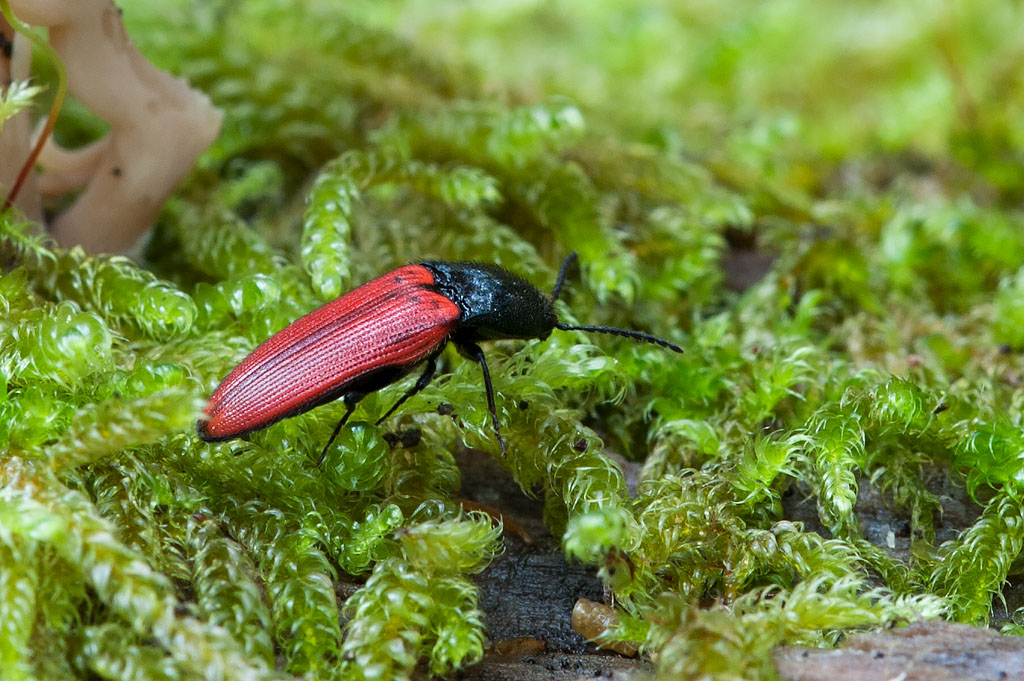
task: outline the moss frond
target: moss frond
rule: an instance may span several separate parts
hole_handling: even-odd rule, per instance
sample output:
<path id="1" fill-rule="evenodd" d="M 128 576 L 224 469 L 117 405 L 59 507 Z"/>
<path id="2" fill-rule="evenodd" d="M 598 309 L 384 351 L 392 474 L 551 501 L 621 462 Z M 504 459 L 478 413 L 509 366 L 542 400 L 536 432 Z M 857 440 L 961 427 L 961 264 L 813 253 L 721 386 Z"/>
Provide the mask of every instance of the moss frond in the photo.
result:
<path id="1" fill-rule="evenodd" d="M 257 569 L 238 543 L 223 535 L 221 528 L 210 521 L 200 522 L 193 520 L 188 527 L 188 546 L 192 571 L 191 578 L 195 588 L 197 608 L 201 617 L 212 624 L 223 627 L 228 631 L 249 656 L 261 659 L 269 665 L 273 662 L 274 646 L 270 634 L 271 617 L 269 608 L 263 599 L 260 586 L 256 581 Z"/>
<path id="2" fill-rule="evenodd" d="M 99 316 L 91 312 L 83 312 L 74 303 L 61 303 L 45 308 L 32 309 L 14 318 L 8 318 L 0 329 L 0 369 L 11 383 L 44 382 L 69 390 L 82 387 L 88 379 L 98 373 L 109 371 L 113 366 L 113 340 L 110 331 Z"/>
<path id="3" fill-rule="evenodd" d="M 183 208 L 172 225 L 184 256 L 192 267 L 205 274 L 222 278 L 228 278 L 251 273 L 270 273 L 277 269 L 273 250 L 264 238 L 242 221 L 236 214 L 223 210 L 212 209 L 204 211 L 189 207 Z"/>
<path id="4" fill-rule="evenodd" d="M 704 473 L 692 472 L 682 475 L 672 475 L 646 482 L 640 489 L 632 504 L 635 519 L 641 529 L 640 547 L 634 560 L 636 564 L 628 591 L 620 588 L 617 592 L 627 598 L 643 600 L 659 590 L 657 585 L 663 584 L 672 591 L 697 598 L 735 587 L 725 566 L 735 563 L 734 556 L 747 529 L 747 524 L 724 486 Z"/>
<path id="5" fill-rule="evenodd" d="M 1017 221 L 1012 217 L 984 208 L 968 197 L 945 204 L 927 204 L 909 205 L 898 211 L 884 227 L 880 236 L 882 251 L 889 262 L 889 271 L 894 286 L 900 289 L 924 293 L 942 310 L 962 310 L 974 292 L 995 290 L 1001 276 L 1015 272 L 1020 264 L 1017 254 L 1024 244 Z M 932 256 L 938 249 L 944 254 L 941 260 Z"/>
<path id="6" fill-rule="evenodd" d="M 195 300 L 198 311 L 197 327 L 205 329 L 211 329 L 223 326 L 236 319 L 246 319 L 269 312 L 280 303 L 284 286 L 278 278 L 258 273 L 252 273 L 230 278 L 212 285 L 200 281 L 195 287 Z"/>
<path id="7" fill-rule="evenodd" d="M 909 515 L 912 528 L 928 542 L 935 541 L 935 520 L 941 516 L 942 507 L 939 495 L 928 487 L 923 476 L 928 464 L 927 457 L 901 447 L 880 445 L 875 447 L 875 453 L 869 456 L 869 466 L 872 484 L 878 484 L 881 489 L 892 494 L 894 505 Z"/>
<path id="8" fill-rule="evenodd" d="M 981 516 L 973 526 L 966 530 L 954 541 L 947 542 L 939 547 L 936 557 L 936 567 L 930 578 L 934 589 L 948 600 L 951 614 L 958 621 L 981 624 L 988 624 L 993 598 L 997 596 L 1024 544 L 1024 506 L 1016 493 L 1003 492 L 987 503 Z"/>
<path id="9" fill-rule="evenodd" d="M 352 215 L 360 190 L 357 180 L 339 159 L 324 168 L 317 177 L 310 192 L 303 220 L 301 253 L 304 269 L 311 279 L 314 290 L 325 300 L 337 297 L 342 291 L 342 286 L 349 282 L 350 272 L 348 246 L 351 236 Z"/>
<path id="10" fill-rule="evenodd" d="M 831 404 L 812 418 L 805 433 L 812 456 L 812 461 L 819 477 L 820 490 L 818 495 L 819 515 L 828 528 L 837 536 L 845 536 L 856 529 L 858 524 L 852 511 L 857 500 L 858 486 L 856 472 L 863 462 L 865 442 L 865 435 L 858 418 L 850 416 Z"/>
<path id="11" fill-rule="evenodd" d="M 1006 344 L 1013 348 L 1018 349 L 1024 347 L 1024 294 L 1024 268 L 1000 280 L 995 300 L 996 309 L 993 324 L 993 336 L 998 342 Z"/>
<path id="12" fill-rule="evenodd" d="M 802 445 L 806 442 L 802 436 L 797 435 L 784 439 L 761 437 L 755 438 L 752 445 L 744 448 L 738 457 L 734 475 L 731 480 L 740 503 L 752 509 L 765 505 L 773 505 L 780 497 L 778 480 L 796 476 L 796 462 L 804 459 Z"/>
<path id="13" fill-rule="evenodd" d="M 415 566 L 439 574 L 450 573 L 461 574 L 478 572 L 488 565 L 498 550 L 498 542 L 501 532 L 500 526 L 494 526 L 490 517 L 482 513 L 470 513 L 464 519 L 423 522 L 398 532 L 398 539 L 404 558 Z"/>
<path id="14" fill-rule="evenodd" d="M 332 583 L 334 571 L 312 533 L 289 529 L 279 513 L 269 509 L 260 510 L 252 506 L 236 510 L 229 523 L 232 533 L 243 546 L 254 555 L 259 572 L 263 579 L 270 610 L 273 634 L 285 658 L 287 670 L 295 674 L 313 673 L 319 675 L 338 662 L 339 656 L 340 629 L 337 604 Z M 252 516 L 252 511 L 259 511 L 259 516 Z"/>
<path id="15" fill-rule="evenodd" d="M 471 211 L 498 201 L 500 197 L 495 180 L 480 169 L 469 166 L 447 168 L 413 159 L 403 158 L 390 151 L 366 152 L 353 149 L 329 163 L 321 170 L 310 192 L 304 217 L 301 244 L 301 256 L 304 268 L 312 280 L 313 288 L 323 300 L 333 299 L 343 292 L 343 287 L 350 283 L 351 270 L 349 249 L 355 208 L 360 196 L 371 188 L 383 185 L 407 185 L 452 207 L 462 207 Z"/>
<path id="16" fill-rule="evenodd" d="M 599 302 L 606 303 L 616 296 L 628 304 L 634 300 L 639 287 L 635 257 L 623 245 L 623 236 L 614 230 L 602 207 L 597 189 L 582 169 L 575 164 L 562 162 L 549 157 L 540 157 L 513 171 L 510 179 L 514 184 L 505 191 L 511 200 L 521 205 L 543 230 L 554 233 L 562 243 L 573 244 L 579 255 L 586 282 Z"/>
<path id="17" fill-rule="evenodd" d="M 906 435 L 910 434 L 923 435 L 933 426 L 937 424 L 936 411 L 943 403 L 941 396 L 932 395 L 922 389 L 912 381 L 896 377 L 891 377 L 871 391 L 866 397 L 866 415 L 877 434 L 883 436 L 893 434 Z"/>
<path id="18" fill-rule="evenodd" d="M 342 431 L 324 457 L 323 468 L 330 481 L 340 489 L 354 492 L 376 490 L 388 473 L 389 461 L 389 448 L 376 427 L 364 422 L 356 422 Z"/>
<path id="19" fill-rule="evenodd" d="M 387 550 L 393 534 L 402 524 L 405 518 L 398 505 L 390 504 L 385 506 L 375 505 L 369 506 L 363 519 L 353 524 L 350 535 L 344 543 L 345 551 L 339 553 L 340 566 L 349 574 L 356 575 L 366 572 L 372 564 L 382 559 L 392 552 Z M 343 545 L 337 542 L 332 545 Z"/>
<path id="20" fill-rule="evenodd" d="M 110 323 L 125 326 L 133 333 L 139 333 L 162 342 L 190 331 L 197 314 L 195 304 L 190 296 L 167 282 L 158 280 L 152 273 L 141 269 L 126 258 L 113 256 L 88 256 L 78 248 L 54 256 L 41 276 L 40 284 L 48 294 L 60 301 L 75 301 L 85 309 L 95 311 Z"/>
<path id="21" fill-rule="evenodd" d="M 34 568 L 37 558 L 38 547 L 36 543 L 4 532 L 0 537 L 0 663 L 4 670 L 5 678 L 15 681 L 27 680 L 33 677 L 33 667 L 28 652 L 37 610 L 38 590 L 38 578 Z"/>
<path id="22" fill-rule="evenodd" d="M 744 394 L 743 408 L 750 423 L 758 423 L 776 411 L 783 399 L 790 396 L 800 399 L 801 395 L 797 390 L 797 386 L 804 383 L 822 368 L 814 361 L 821 359 L 812 348 L 803 347 L 787 352 L 789 348 L 781 349 L 779 357 L 773 357 L 763 362 L 757 362 L 752 366 L 751 389 Z"/>
<path id="23" fill-rule="evenodd" d="M 224 630 L 177 614 L 178 603 L 171 586 L 164 576 L 153 571 L 141 556 L 115 539 L 112 526 L 100 516 L 84 496 L 64 487 L 36 467 L 17 457 L 8 457 L 0 468 L 0 520 L 8 532 L 27 540 L 47 543 L 83 577 L 106 606 L 138 635 L 152 637 L 164 647 L 174 660 L 192 673 L 226 675 L 255 680 L 272 677 L 266 667 L 249 661 Z"/>
<path id="24" fill-rule="evenodd" d="M 861 574 L 863 564 L 859 555 L 846 542 L 836 539 L 825 539 L 816 533 L 805 531 L 801 524 L 781 520 L 770 528 L 770 536 L 751 531 L 751 554 L 756 557 L 760 569 L 773 580 L 777 580 L 776 574 L 785 578 L 783 585 L 793 584 L 800 580 L 814 579 L 833 580 L 854 577 Z"/>
<path id="25" fill-rule="evenodd" d="M 970 493 L 975 494 L 979 486 L 985 485 L 1018 493 L 1022 482 L 1021 456 L 1024 451 L 1024 432 L 1019 424 L 1011 422 L 1007 417 L 995 420 L 972 423 L 967 426 L 967 432 L 956 448 L 954 462 L 967 469 L 967 483 Z"/>
<path id="26" fill-rule="evenodd" d="M 675 596 L 663 599 L 646 644 L 656 652 L 652 658 L 656 678 L 775 679 L 775 670 L 769 652 L 778 642 L 787 641 L 821 645 L 841 631 L 911 621 L 924 617 L 933 617 L 942 612 L 942 601 L 931 596 L 896 597 L 879 590 L 869 589 L 860 578 L 848 577 L 833 581 L 823 578 L 808 579 L 787 590 L 771 587 L 750 591 L 730 605 L 719 605 L 704 611 Z"/>
<path id="27" fill-rule="evenodd" d="M 29 80 L 17 80 L 0 87 L 0 133 L 3 129 L 4 122 L 31 106 L 34 99 L 38 97 L 43 90 L 41 86 L 32 84 Z"/>
<path id="28" fill-rule="evenodd" d="M 187 519 L 199 505 L 194 497 L 153 483 L 153 471 L 146 468 L 139 459 L 127 455 L 117 458 L 111 466 L 94 466 L 100 471 L 74 475 L 72 479 L 79 491 L 88 495 L 100 515 L 118 528 L 117 539 L 130 549 L 144 556 L 151 567 L 169 578 L 181 595 L 182 585 L 189 582 L 192 569 L 188 564 L 186 551 L 179 533 L 188 523 Z M 140 448 L 139 453 L 144 456 L 152 448 Z"/>
<path id="29" fill-rule="evenodd" d="M 570 100 L 557 100 L 508 109 L 481 102 L 467 102 L 441 110 L 405 114 L 394 126 L 383 130 L 375 137 L 380 144 L 431 158 L 442 154 L 449 155 L 453 150 L 467 161 L 482 167 L 518 167 L 547 151 L 556 150 L 581 135 L 585 127 L 583 114 Z"/>
<path id="30" fill-rule="evenodd" d="M 128 631 L 112 622 L 101 625 L 88 627 L 84 632 L 80 655 L 80 665 L 103 679 L 119 679 L 127 681 L 176 681 L 190 676 L 171 658 L 167 657 L 162 649 L 155 645 L 142 643 Z"/>
<path id="31" fill-rule="evenodd" d="M 687 203 L 682 207 L 658 205 L 641 217 L 644 232 L 649 232 L 655 241 L 648 252 L 644 253 L 641 262 L 645 288 L 645 299 L 657 299 L 673 305 L 685 304 L 689 309 L 697 309 L 713 301 L 722 282 L 721 265 L 726 246 L 722 233 L 722 225 L 739 224 L 750 219 L 741 217 L 745 210 L 738 208 L 735 220 L 713 215 Z M 685 300 L 680 299 L 679 292 L 685 292 Z"/>
<path id="32" fill-rule="evenodd" d="M 429 521 L 412 526 L 399 534 L 403 555 L 379 562 L 364 586 L 346 602 L 345 611 L 349 619 L 343 649 L 342 678 L 409 679 L 420 655 L 427 654 L 432 674 L 443 674 L 479 660 L 483 653 L 482 618 L 472 584 L 458 573 L 465 571 L 475 572 L 484 568 L 496 551 L 499 532 L 483 514 L 472 514 L 464 519 L 440 522 Z M 434 551 L 434 546 L 443 547 L 439 553 Z"/>
<path id="33" fill-rule="evenodd" d="M 48 450 L 51 464 L 57 470 L 70 469 L 100 460 L 103 456 L 111 456 L 129 447 L 152 443 L 172 433 L 191 426 L 201 412 L 202 402 L 196 398 L 193 390 L 178 388 L 142 396 L 129 400 L 114 398 L 99 404 L 82 407 L 71 417 L 72 425 Z"/>
<path id="34" fill-rule="evenodd" d="M 49 239 L 40 235 L 31 222 L 20 218 L 13 210 L 2 210 L 0 214 L 0 247 L 6 256 L 13 257 L 19 262 L 25 263 L 29 266 L 39 266 L 55 259 Z"/>
<path id="35" fill-rule="evenodd" d="M 429 615 L 423 611 L 434 603 L 429 595 L 430 589 L 426 577 L 399 559 L 389 559 L 377 563 L 371 576 L 361 590 L 346 602 L 345 610 L 348 617 L 343 648 L 345 676 L 354 678 L 409 680 L 429 624 Z"/>

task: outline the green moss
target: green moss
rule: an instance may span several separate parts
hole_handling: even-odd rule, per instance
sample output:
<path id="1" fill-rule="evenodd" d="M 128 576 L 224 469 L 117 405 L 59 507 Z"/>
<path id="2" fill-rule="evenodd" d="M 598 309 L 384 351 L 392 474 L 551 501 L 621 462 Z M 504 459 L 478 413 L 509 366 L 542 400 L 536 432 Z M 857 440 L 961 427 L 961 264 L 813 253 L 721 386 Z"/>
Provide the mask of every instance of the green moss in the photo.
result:
<path id="1" fill-rule="evenodd" d="M 663 598 L 656 616 L 660 624 L 649 639 L 653 647 L 652 656 L 658 678 L 778 679 L 770 653 L 774 645 L 785 640 L 807 644 L 824 643 L 831 639 L 830 630 L 860 627 L 876 627 L 924 616 L 935 616 L 941 612 L 941 601 L 931 596 L 898 598 L 879 590 L 870 590 L 858 578 L 848 577 L 834 581 L 820 577 L 802 582 L 788 591 L 772 587 L 750 591 L 728 607 L 719 605 L 705 610 L 693 607 L 678 597 Z"/>
<path id="2" fill-rule="evenodd" d="M 441 675 L 450 670 L 479 660 L 483 653 L 483 635 L 474 586 L 461 574 L 483 570 L 495 552 L 499 529 L 493 528 L 489 517 L 479 514 L 460 519 L 419 523 L 399 532 L 401 555 L 378 563 L 365 585 L 346 603 L 347 623 L 341 671 L 342 678 L 410 679 L 422 650 L 429 659 L 431 673 Z"/>
<path id="3" fill-rule="evenodd" d="M 1021 530 L 1022 507 L 1017 495 L 1011 492 L 1004 492 L 987 503 L 981 516 L 974 525 L 963 531 L 957 540 L 944 543 L 938 548 L 934 570 L 929 577 L 938 593 L 947 598 L 952 616 L 961 621 L 972 623 L 988 623 L 993 599 L 1007 580 L 1013 561 L 1018 557 L 1024 544 L 1024 534 Z"/>
<path id="4" fill-rule="evenodd" d="M 936 615 L 1021 633 L 1021 609 L 1006 622 L 1007 585 L 1019 573 L 1024 399 L 1024 215 L 1020 212 L 1024 89 L 1009 64 L 1020 63 L 1020 15 L 1009 3 L 954 7 L 780 1 L 731 7 L 685 2 L 395 3 L 126 1 L 119 3 L 133 38 L 147 56 L 204 89 L 225 112 L 224 132 L 161 214 L 140 265 L 121 257 L 58 249 L 14 211 L 0 211 L 0 676 L 13 678 L 410 678 L 419 669 L 443 676 L 481 659 L 486 634 L 471 579 L 501 547 L 490 519 L 460 511 L 457 453 L 464 445 L 494 456 L 522 489 L 543 499 L 544 519 L 569 558 L 597 571 L 614 596 L 622 625 L 606 636 L 642 642 L 658 678 L 772 679 L 771 648 L 781 642 L 831 646 L 846 632 Z M 562 257 L 574 249 L 582 262 L 556 307 L 564 321 L 645 329 L 685 346 L 684 356 L 614 337 L 558 332 L 544 341 L 490 343 L 487 349 L 508 456 L 500 456 L 476 365 L 447 350 L 437 379 L 384 424 L 374 425 L 414 378 L 368 396 L 317 465 L 345 405 L 327 405 L 231 443 L 203 444 L 193 428 L 207 394 L 257 343 L 326 300 L 399 264 L 430 258 L 499 262 L 548 291 Z M 910 532 L 893 552 L 863 509 L 878 498 Z M 39 97 L 35 88 L 17 84 L 0 93 L 0 123 Z M 79 107 L 59 124 L 62 139 L 88 139 L 100 127 Z M 623 453 L 639 471 L 635 495 L 610 452 Z M 419 433 L 419 443 L 389 447 L 386 433 Z M 342 603 L 337 585 L 354 577 L 362 586 Z M 964 513 L 942 513 L 950 495 L 962 497 Z M 811 512 L 794 520 L 800 498 Z"/>
<path id="5" fill-rule="evenodd" d="M 31 678 L 32 669 L 28 646 L 36 614 L 38 594 L 38 575 L 35 569 L 37 562 L 37 545 L 19 538 L 12 538 L 0 545 L 0 599 L 3 616 L 2 635 L 0 639 L 0 661 L 8 678 L 15 680 Z"/>

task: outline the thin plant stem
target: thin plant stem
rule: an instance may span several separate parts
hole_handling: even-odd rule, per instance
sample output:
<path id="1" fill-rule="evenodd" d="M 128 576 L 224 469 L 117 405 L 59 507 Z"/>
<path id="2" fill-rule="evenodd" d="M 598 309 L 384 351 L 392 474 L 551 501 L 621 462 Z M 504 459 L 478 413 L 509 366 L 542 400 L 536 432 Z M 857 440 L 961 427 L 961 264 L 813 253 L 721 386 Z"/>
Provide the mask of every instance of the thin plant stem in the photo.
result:
<path id="1" fill-rule="evenodd" d="M 62 59 L 52 46 L 29 26 L 15 17 L 7 0 L 0 0 L 0 13 L 15 31 L 24 35 L 49 58 L 57 74 L 57 89 L 44 127 L 35 145 L 23 165 L 4 202 L 1 210 L 7 210 L 14 202 L 43 147 L 52 132 L 67 92 L 67 75 Z"/>

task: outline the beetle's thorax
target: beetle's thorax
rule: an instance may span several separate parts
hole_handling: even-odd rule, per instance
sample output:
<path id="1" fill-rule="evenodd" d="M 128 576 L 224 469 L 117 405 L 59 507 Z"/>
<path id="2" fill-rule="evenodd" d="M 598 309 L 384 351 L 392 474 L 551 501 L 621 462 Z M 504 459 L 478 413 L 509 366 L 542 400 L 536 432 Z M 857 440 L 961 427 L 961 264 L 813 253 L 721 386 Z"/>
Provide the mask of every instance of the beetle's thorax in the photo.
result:
<path id="1" fill-rule="evenodd" d="M 437 290 L 457 305 L 460 310 L 459 328 L 456 337 L 466 341 L 505 339 L 547 338 L 558 321 L 550 298 L 517 275 L 503 268 L 490 264 L 429 261 L 420 264 L 433 273 Z"/>

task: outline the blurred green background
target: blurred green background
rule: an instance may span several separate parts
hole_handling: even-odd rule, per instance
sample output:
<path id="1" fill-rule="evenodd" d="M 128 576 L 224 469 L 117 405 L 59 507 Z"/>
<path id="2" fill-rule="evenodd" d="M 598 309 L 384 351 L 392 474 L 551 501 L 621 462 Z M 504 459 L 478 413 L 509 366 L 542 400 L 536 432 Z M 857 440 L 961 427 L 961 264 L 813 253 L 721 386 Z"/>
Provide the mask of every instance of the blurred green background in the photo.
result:
<path id="1" fill-rule="evenodd" d="M 357 4 L 353 9 L 375 25 L 395 28 L 441 58 L 475 66 L 483 90 L 534 99 L 561 92 L 595 114 L 591 122 L 642 141 L 676 145 L 686 153 L 743 163 L 762 155 L 760 172 L 778 173 L 800 189 L 821 190 L 822 163 L 849 162 L 882 154 L 908 153 L 939 161 L 956 160 L 978 171 L 998 188 L 1019 192 L 1019 173 L 1000 166 L 1019 163 L 1024 121 L 1021 69 L 1024 58 L 1024 9 L 1017 2 L 912 0 L 908 2 L 820 2 L 796 0 L 711 2 L 631 2 L 627 1 L 441 2 Z M 768 148 L 773 163 L 763 162 Z"/>

